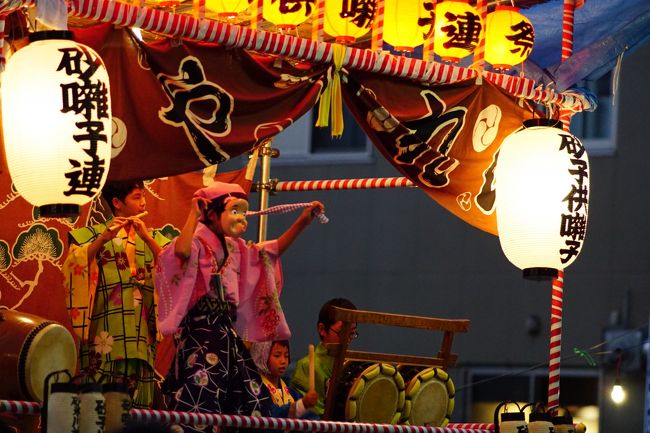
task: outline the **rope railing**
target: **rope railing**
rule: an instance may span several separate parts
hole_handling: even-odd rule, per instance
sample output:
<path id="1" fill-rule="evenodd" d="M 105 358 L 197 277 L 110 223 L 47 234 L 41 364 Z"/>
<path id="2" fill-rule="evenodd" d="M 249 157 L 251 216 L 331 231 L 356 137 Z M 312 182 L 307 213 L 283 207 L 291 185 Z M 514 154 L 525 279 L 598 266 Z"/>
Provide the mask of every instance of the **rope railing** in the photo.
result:
<path id="1" fill-rule="evenodd" d="M 494 431 L 493 424 L 459 424 L 467 427 L 460 427 L 450 424 L 446 427 L 438 427 L 383 424 L 307 420 L 290 418 L 259 417 L 253 416 L 193 413 L 139 409 L 131 409 L 131 418 L 140 421 L 158 421 L 166 423 L 174 423 L 196 425 L 214 425 L 225 427 L 304 431 L 327 433 L 331 432 L 340 433 L 490 433 Z"/>
<path id="2" fill-rule="evenodd" d="M 302 61 L 321 63 L 333 63 L 333 44 L 286 35 L 215 21 L 143 7 L 137 5 L 107 0 L 70 0 L 69 13 L 79 17 L 125 26 L 134 27 L 173 37 L 179 37 L 197 41 L 216 42 L 227 47 L 248 49 L 268 54 L 274 54 Z M 422 82 L 448 84 L 478 77 L 478 72 L 473 69 L 439 63 L 346 46 L 342 67 L 354 70 L 365 71 L 416 80 Z M 516 96 L 577 111 L 591 107 L 586 99 L 574 93 L 557 93 L 553 89 L 540 87 L 532 79 L 485 71 L 482 75 L 489 81 Z M 36 0 L 0 0 L 0 15 L 5 15 L 23 6 L 36 6 Z"/>
<path id="3" fill-rule="evenodd" d="M 194 413 L 145 409 L 131 409 L 130 413 L 132 421 L 149 422 L 154 421 L 168 424 L 213 425 L 224 427 L 304 431 L 327 433 L 331 432 L 340 433 L 493 433 L 494 425 L 490 423 L 450 423 L 445 427 L 439 427 L 345 422 L 331 421 L 321 421 L 284 418 L 198 413 Z M 41 404 L 36 402 L 7 400 L 0 400 L 0 413 L 10 413 L 18 415 L 39 415 L 41 411 Z"/>

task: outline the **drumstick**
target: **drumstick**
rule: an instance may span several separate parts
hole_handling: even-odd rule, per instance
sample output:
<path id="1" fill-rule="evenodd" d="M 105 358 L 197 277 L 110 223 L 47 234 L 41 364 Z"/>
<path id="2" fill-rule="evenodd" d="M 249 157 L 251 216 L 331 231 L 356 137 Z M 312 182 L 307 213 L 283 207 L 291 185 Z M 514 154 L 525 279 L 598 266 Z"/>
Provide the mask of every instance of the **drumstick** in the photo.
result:
<path id="1" fill-rule="evenodd" d="M 116 224 L 115 224 L 110 227 L 109 226 L 109 230 L 113 231 L 122 227 L 128 223 L 128 221 L 120 225 Z M 144 211 L 134 216 L 136 218 L 142 218 L 147 215 L 148 215 L 148 211 Z"/>
<path id="2" fill-rule="evenodd" d="M 315 377 L 314 354 L 314 345 L 310 344 L 308 347 L 309 374 L 309 391 L 314 391 L 315 389 Z"/>

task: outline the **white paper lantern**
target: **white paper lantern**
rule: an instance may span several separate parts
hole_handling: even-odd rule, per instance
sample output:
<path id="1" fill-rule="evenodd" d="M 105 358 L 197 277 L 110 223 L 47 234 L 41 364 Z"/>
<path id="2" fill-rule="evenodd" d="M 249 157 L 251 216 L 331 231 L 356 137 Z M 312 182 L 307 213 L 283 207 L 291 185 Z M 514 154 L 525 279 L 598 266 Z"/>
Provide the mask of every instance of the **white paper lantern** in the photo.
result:
<path id="1" fill-rule="evenodd" d="M 79 206 L 88 202 L 100 192 L 108 173 L 111 155 L 111 106 L 108 73 L 99 55 L 89 47 L 69 40 L 72 34 L 66 31 L 35 32 L 31 37 L 32 42 L 12 55 L 2 76 L 2 106 L 4 141 L 8 168 L 15 187 L 25 200 L 38 207 L 41 216 L 59 217 L 79 215 Z"/>
<path id="2" fill-rule="evenodd" d="M 524 271 L 524 277 L 534 279 L 544 279 L 557 276 L 557 271 L 568 267 L 580 253 L 586 234 L 589 199 L 589 165 L 586 151 L 578 139 L 570 133 L 551 125 L 545 118 L 525 122 L 524 127 L 507 136 L 501 146 L 495 171 L 497 224 L 501 246 L 508 260 Z"/>

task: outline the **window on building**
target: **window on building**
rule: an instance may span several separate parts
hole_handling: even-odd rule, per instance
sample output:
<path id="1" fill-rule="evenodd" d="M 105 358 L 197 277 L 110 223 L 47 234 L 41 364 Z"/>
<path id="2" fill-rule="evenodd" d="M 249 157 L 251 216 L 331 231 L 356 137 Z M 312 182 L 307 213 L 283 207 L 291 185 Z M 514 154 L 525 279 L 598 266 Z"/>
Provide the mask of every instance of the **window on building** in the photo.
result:
<path id="1" fill-rule="evenodd" d="M 577 136 L 586 148 L 589 156 L 610 156 L 614 154 L 616 150 L 616 134 L 618 105 L 617 96 L 613 91 L 612 70 L 599 79 L 594 81 L 583 81 L 576 84 L 580 87 L 584 87 L 589 89 L 598 97 L 598 105 L 596 110 L 592 112 L 584 112 L 574 115 L 571 122 L 571 132 Z"/>
<path id="2" fill-rule="evenodd" d="M 317 106 L 300 118 L 291 126 L 274 138 L 273 147 L 279 149 L 281 156 L 273 161 L 273 165 L 297 165 L 331 163 L 362 163 L 372 161 L 372 144 L 355 120 L 350 112 L 344 106 L 344 129 L 342 137 L 338 139 L 331 138 L 330 127 L 320 128 L 314 126 L 318 113 Z"/>

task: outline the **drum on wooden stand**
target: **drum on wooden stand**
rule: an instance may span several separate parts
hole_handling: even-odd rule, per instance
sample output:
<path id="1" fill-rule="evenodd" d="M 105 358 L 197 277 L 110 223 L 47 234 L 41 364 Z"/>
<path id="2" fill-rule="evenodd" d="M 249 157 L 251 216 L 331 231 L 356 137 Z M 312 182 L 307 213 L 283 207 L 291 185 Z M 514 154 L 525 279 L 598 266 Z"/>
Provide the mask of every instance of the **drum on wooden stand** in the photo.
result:
<path id="1" fill-rule="evenodd" d="M 0 311 L 0 370 L 4 376 L 0 383 L 0 398 L 34 401 L 43 401 L 45 380 L 50 373 L 67 369 L 71 375 L 75 373 L 77 362 L 77 353 L 75 341 L 71 333 L 62 325 L 37 316 L 13 310 L 4 309 Z"/>
<path id="2" fill-rule="evenodd" d="M 405 404 L 402 416 L 401 423 L 412 425 L 439 427 L 445 427 L 449 421 L 454 405 L 455 387 L 447 372 L 440 368 L 433 368 L 401 367 L 400 371 L 406 383 L 405 396 Z"/>
<path id="3" fill-rule="evenodd" d="M 352 422 L 356 422 L 396 424 L 401 418 L 405 400 L 405 392 L 404 381 L 397 368 L 389 364 L 381 363 L 368 363 L 348 361 L 344 366 L 339 385 L 334 411 L 335 419 Z"/>

